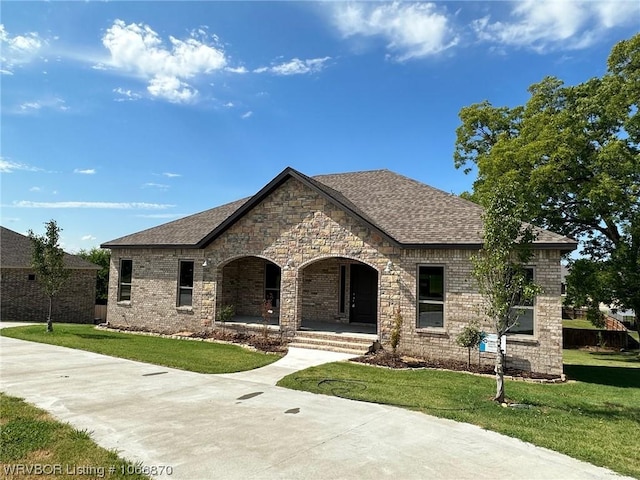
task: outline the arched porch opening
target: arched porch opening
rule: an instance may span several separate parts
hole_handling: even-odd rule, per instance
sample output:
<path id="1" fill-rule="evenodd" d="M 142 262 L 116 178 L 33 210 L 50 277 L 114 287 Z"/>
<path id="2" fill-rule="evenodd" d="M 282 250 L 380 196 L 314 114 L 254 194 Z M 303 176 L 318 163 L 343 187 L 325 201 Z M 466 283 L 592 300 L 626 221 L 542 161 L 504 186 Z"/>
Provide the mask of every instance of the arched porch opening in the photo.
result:
<path id="1" fill-rule="evenodd" d="M 264 323 L 265 317 L 270 325 L 279 325 L 280 310 L 281 268 L 276 264 L 264 258 L 253 256 L 248 256 L 235 259 L 222 266 L 222 279 L 217 308 L 218 311 L 225 306 L 233 306 L 236 315 L 231 319 L 232 322 L 253 323 Z"/>
<path id="2" fill-rule="evenodd" d="M 299 271 L 298 284 L 300 299 L 300 330 L 314 330 L 359 333 L 376 334 L 378 330 L 379 288 L 379 275 L 377 270 L 362 262 L 344 257 L 331 257 L 316 261 L 305 266 Z"/>

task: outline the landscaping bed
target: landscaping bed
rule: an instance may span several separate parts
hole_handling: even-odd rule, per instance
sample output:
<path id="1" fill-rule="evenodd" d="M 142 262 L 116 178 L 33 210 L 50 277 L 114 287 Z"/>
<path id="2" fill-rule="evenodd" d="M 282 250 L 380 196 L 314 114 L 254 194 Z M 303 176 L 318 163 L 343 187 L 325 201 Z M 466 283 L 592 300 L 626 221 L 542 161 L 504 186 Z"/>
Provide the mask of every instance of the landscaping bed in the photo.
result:
<path id="1" fill-rule="evenodd" d="M 429 359 L 409 357 L 382 350 L 377 352 L 352 359 L 353 362 L 361 363 L 395 369 L 438 369 L 472 373 L 477 374 L 495 376 L 494 365 L 486 365 L 471 364 L 470 366 L 465 362 L 453 360 L 441 359 Z M 510 368 L 505 368 L 505 378 L 537 381 L 541 383 L 556 383 L 565 381 L 564 376 L 551 375 Z"/>
<path id="2" fill-rule="evenodd" d="M 136 333 L 181 339 L 204 340 L 225 343 L 229 343 L 252 348 L 265 353 L 274 353 L 283 354 L 287 352 L 287 342 L 279 336 L 251 334 L 229 330 L 223 331 L 219 329 L 194 332 L 189 331 L 171 332 L 154 332 L 141 327 L 129 326 L 112 327 L 106 324 L 101 324 L 98 328 L 111 331 Z"/>

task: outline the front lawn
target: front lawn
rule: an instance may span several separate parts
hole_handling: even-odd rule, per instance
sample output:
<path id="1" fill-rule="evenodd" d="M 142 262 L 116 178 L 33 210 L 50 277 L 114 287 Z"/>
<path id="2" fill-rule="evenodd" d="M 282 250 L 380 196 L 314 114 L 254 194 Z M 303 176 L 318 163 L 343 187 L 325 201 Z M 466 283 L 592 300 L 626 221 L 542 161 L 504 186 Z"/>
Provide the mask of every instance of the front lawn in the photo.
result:
<path id="1" fill-rule="evenodd" d="M 495 379 L 456 372 L 432 370 L 392 370 L 345 362 L 318 366 L 285 377 L 277 384 L 284 387 L 364 401 L 393 405 L 420 411 L 431 415 L 469 423 L 563 453 L 599 466 L 604 466 L 622 474 L 640 477 L 640 464 L 637 454 L 640 449 L 638 430 L 640 419 L 640 370 L 635 363 L 624 358 L 607 358 L 606 362 L 588 353 L 570 351 L 568 355 L 574 364 L 566 366 L 567 373 L 579 380 L 563 384 L 538 384 L 513 381 L 506 381 L 506 391 L 509 401 L 525 406 L 521 408 L 505 408 L 492 401 L 495 387 Z"/>
<path id="2" fill-rule="evenodd" d="M 219 374 L 250 370 L 267 365 L 277 360 L 281 356 L 252 351 L 239 346 L 209 342 L 165 338 L 154 336 L 98 330 L 91 325 L 71 324 L 54 324 L 54 332 L 47 333 L 43 324 L 0 329 L 0 335 L 13 338 L 89 351 L 101 354 L 201 373 Z"/>
<path id="3" fill-rule="evenodd" d="M 151 478 L 141 473 L 147 469 L 143 465 L 133 464 L 122 459 L 114 452 L 103 449 L 92 441 L 88 432 L 76 430 L 69 425 L 58 422 L 46 412 L 31 405 L 18 398 L 0 393 L 0 459 L 1 477 L 5 479 L 36 478 L 58 479 L 81 478 L 94 478 L 139 480 Z"/>

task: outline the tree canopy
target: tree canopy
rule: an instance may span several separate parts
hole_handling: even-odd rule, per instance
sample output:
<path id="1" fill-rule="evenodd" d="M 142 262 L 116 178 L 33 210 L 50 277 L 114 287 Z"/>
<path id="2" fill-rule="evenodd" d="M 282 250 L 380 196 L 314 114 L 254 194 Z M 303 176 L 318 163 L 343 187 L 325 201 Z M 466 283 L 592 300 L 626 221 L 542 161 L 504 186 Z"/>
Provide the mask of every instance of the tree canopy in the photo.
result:
<path id="1" fill-rule="evenodd" d="M 110 261 L 111 255 L 109 250 L 94 247 L 90 250 L 80 250 L 77 255 L 86 260 L 101 267 L 97 274 L 96 281 L 96 304 L 106 304 L 108 297 L 108 289 L 110 266 Z"/>
<path id="2" fill-rule="evenodd" d="M 464 167 L 465 173 L 477 170 L 477 175 L 470 198 L 480 203 L 502 182 L 519 186 L 516 194 L 524 206 L 523 219 L 557 232 L 580 239 L 583 257 L 568 277 L 568 298 L 579 306 L 587 306 L 596 312 L 599 302 L 635 310 L 637 320 L 640 309 L 640 118 L 638 114 L 640 98 L 640 34 L 616 44 L 609 55 L 607 72 L 600 78 L 593 78 L 574 86 L 567 86 L 559 78 L 547 77 L 529 88 L 530 98 L 525 105 L 513 107 L 495 107 L 487 101 L 463 108 L 459 113 L 462 124 L 458 127 L 454 158 L 456 168 Z"/>
<path id="3" fill-rule="evenodd" d="M 32 266 L 36 272 L 37 281 L 41 284 L 49 302 L 47 322 L 47 331 L 53 331 L 53 323 L 51 315 L 52 311 L 52 300 L 60 290 L 70 275 L 70 271 L 65 267 L 64 260 L 64 253 L 59 244 L 59 238 L 61 230 L 53 219 L 45 223 L 46 231 L 45 235 L 37 235 L 31 230 L 28 231 L 28 235 L 32 243 L 33 248 L 32 255 Z"/>
<path id="4" fill-rule="evenodd" d="M 478 254 L 473 257 L 473 275 L 478 284 L 479 291 L 484 297 L 483 313 L 491 320 L 494 330 L 497 334 L 498 345 L 502 345 L 502 337 L 517 325 L 523 311 L 517 307 L 533 301 L 540 289 L 526 274 L 525 267 L 532 257 L 532 243 L 535 239 L 533 227 L 521 221 L 523 206 L 519 201 L 513 184 L 498 184 L 494 190 L 483 198 L 483 205 L 485 209 L 483 216 L 483 247 Z M 500 347 L 496 354 L 496 401 L 504 402 L 504 353 Z"/>

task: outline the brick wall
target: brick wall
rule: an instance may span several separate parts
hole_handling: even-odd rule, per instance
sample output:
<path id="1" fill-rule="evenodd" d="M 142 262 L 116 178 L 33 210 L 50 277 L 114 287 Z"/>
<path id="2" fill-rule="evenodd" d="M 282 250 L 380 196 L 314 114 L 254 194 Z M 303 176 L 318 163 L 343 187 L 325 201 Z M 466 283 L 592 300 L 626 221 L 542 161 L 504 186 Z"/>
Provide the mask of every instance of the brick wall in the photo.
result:
<path id="1" fill-rule="evenodd" d="M 37 280 L 29 280 L 29 275 L 35 275 L 31 269 L 2 269 L 0 282 L 1 288 L 0 295 L 1 303 L 0 320 L 5 321 L 22 321 L 45 322 L 48 315 L 49 301 L 41 286 Z M 96 280 L 96 270 L 74 270 L 61 292 L 52 299 L 52 318 L 54 322 L 67 323 L 92 323 L 94 316 Z"/>
<path id="2" fill-rule="evenodd" d="M 204 250 L 190 249 L 113 249 L 109 301 L 109 320 L 112 324 L 135 325 L 160 331 L 195 330 L 212 323 L 219 306 L 233 304 L 238 314 L 260 316 L 259 306 L 264 294 L 264 265 L 268 260 L 281 268 L 281 282 L 279 318 L 281 329 L 293 335 L 303 320 L 348 321 L 348 314 L 339 313 L 339 267 L 341 263 L 362 262 L 378 270 L 378 332 L 384 344 L 388 342 L 395 309 L 399 304 L 404 320 L 400 349 L 408 354 L 466 360 L 467 350 L 455 344 L 455 337 L 469 321 L 478 317 L 482 300 L 475 288 L 471 275 L 471 250 L 401 250 L 297 180 L 290 179 L 239 220 Z M 528 337 L 511 337 L 508 344 L 508 364 L 528 370 L 554 374 L 562 372 L 559 251 L 538 251 L 534 260 L 536 280 L 545 289 L 535 303 L 535 335 Z M 444 265 L 446 290 L 444 327 L 440 329 L 416 329 L 416 285 L 417 265 Z M 176 308 L 177 282 L 179 260 L 194 260 L 193 307 Z M 132 298 L 130 302 L 117 302 L 119 258 L 133 259 Z M 390 260 L 393 266 L 390 272 L 384 270 Z M 490 326 L 486 322 L 482 325 L 490 332 Z M 201 266 L 206 257 L 208 266 Z M 490 356 L 484 360 L 494 362 Z"/>

